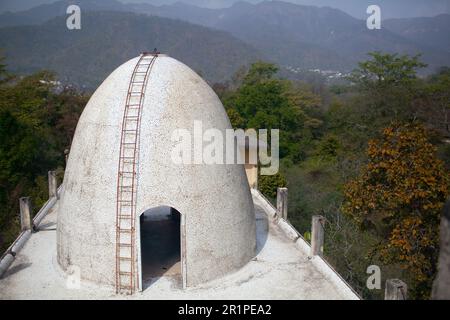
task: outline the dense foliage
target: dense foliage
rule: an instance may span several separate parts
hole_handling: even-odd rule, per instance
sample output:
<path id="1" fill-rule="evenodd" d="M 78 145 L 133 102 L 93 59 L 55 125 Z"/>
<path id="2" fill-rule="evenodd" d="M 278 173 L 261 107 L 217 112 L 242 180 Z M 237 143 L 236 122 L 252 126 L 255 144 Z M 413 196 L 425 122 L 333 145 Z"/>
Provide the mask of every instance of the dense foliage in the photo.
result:
<path id="1" fill-rule="evenodd" d="M 276 173 L 278 174 L 270 176 L 266 175 L 263 175 L 259 177 L 258 185 L 258 189 L 271 200 L 272 200 L 276 199 L 277 193 L 277 189 L 281 187 L 286 187 L 287 183 L 286 178 L 280 173 Z"/>
<path id="2" fill-rule="evenodd" d="M 368 162 L 357 179 L 350 181 L 345 187 L 345 195 L 346 201 L 343 207 L 343 211 L 352 217 L 362 228 L 370 230 L 378 234 L 381 240 L 375 251 L 385 263 L 397 263 L 403 268 L 411 272 L 414 276 L 414 288 L 421 291 L 414 293 L 418 296 L 422 296 L 429 292 L 436 269 L 438 255 L 440 214 L 449 191 L 449 179 L 442 162 L 436 158 L 436 149 L 427 139 L 427 133 L 422 125 L 415 124 L 394 125 L 385 129 L 381 138 L 369 141 L 368 154 Z"/>
<path id="3" fill-rule="evenodd" d="M 7 74 L 3 64 L 0 70 L 0 217 L 0 252 L 4 251 L 9 243 L 17 236 L 19 230 L 18 207 L 20 196 L 31 196 L 35 209 L 39 209 L 48 197 L 47 171 L 64 167 L 64 150 L 69 147 L 78 119 L 87 99 L 69 88 L 58 88 L 53 75 L 47 72 L 40 72 L 30 76 L 18 79 Z"/>
<path id="4" fill-rule="evenodd" d="M 287 158 L 297 163 L 302 157 L 302 143 L 308 142 L 300 137 L 312 137 L 315 128 L 321 125 L 321 121 L 314 118 L 314 110 L 320 103 L 320 98 L 313 95 L 308 89 L 296 86 L 292 82 L 278 79 L 274 77 L 279 68 L 270 63 L 258 62 L 253 64 L 241 81 L 242 83 L 237 90 L 223 95 L 223 100 L 231 119 L 233 126 L 238 128 L 271 129 L 280 129 L 280 156 Z"/>

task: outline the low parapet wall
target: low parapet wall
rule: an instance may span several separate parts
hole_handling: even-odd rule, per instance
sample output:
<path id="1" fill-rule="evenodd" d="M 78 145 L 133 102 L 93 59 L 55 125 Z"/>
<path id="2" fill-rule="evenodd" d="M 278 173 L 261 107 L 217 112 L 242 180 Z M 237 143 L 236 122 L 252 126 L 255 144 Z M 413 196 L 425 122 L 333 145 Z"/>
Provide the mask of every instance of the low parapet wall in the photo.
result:
<path id="1" fill-rule="evenodd" d="M 32 224 L 32 230 L 28 230 L 22 231 L 16 239 L 10 246 L 3 254 L 0 259 L 0 278 L 2 277 L 14 261 L 15 257 L 20 251 L 31 236 L 33 232 L 38 231 L 39 225 L 45 217 L 54 206 L 57 202 L 63 186 L 60 186 L 57 191 L 56 195 L 51 197 L 42 207 L 33 219 Z"/>
<path id="2" fill-rule="evenodd" d="M 259 205 L 261 205 L 270 220 L 278 226 L 286 236 L 294 242 L 297 248 L 305 254 L 317 268 L 319 270 L 328 276 L 329 280 L 332 281 L 335 286 L 354 295 L 355 299 L 362 299 L 359 295 L 337 272 L 322 256 L 316 255 L 311 255 L 311 246 L 295 228 L 286 220 L 278 215 L 277 214 L 277 210 L 267 198 L 258 190 L 252 189 L 251 191 L 253 196 L 259 200 Z"/>

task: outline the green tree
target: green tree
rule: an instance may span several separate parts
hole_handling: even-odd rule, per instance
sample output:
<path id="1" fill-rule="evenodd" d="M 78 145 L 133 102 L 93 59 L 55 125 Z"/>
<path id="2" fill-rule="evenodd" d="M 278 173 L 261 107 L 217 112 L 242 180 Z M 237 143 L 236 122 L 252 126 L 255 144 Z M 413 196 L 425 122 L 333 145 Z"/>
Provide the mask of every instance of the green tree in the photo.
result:
<path id="1" fill-rule="evenodd" d="M 257 62 L 251 66 L 244 78 L 243 83 L 234 93 L 225 97 L 224 102 L 233 125 L 245 128 L 264 129 L 280 129 L 280 157 L 290 156 L 295 162 L 302 158 L 302 142 L 311 137 L 311 130 L 321 125 L 320 121 L 308 115 L 306 109 L 312 110 L 320 104 L 320 100 L 305 89 L 297 91 L 291 82 L 275 78 L 278 68 L 273 64 L 262 62 Z"/>
<path id="2" fill-rule="evenodd" d="M 363 94 L 366 105 L 363 111 L 369 113 L 369 122 L 391 119 L 407 120 L 416 117 L 412 106 L 412 102 L 416 96 L 420 82 L 417 76 L 417 70 L 427 66 L 420 61 L 420 55 L 411 57 L 407 55 L 390 54 L 386 54 L 378 52 L 369 53 L 371 59 L 360 63 L 358 68 L 353 71 L 350 79 Z M 386 121 L 381 124 L 386 126 Z"/>
<path id="3" fill-rule="evenodd" d="M 276 175 L 269 176 L 265 176 L 261 175 L 259 178 L 258 184 L 258 188 L 264 195 L 270 199 L 275 199 L 277 195 L 277 188 L 281 187 L 285 187 L 287 186 L 287 182 L 285 177 L 281 173 L 277 173 Z"/>
<path id="4" fill-rule="evenodd" d="M 278 71 L 278 67 L 272 63 L 268 63 L 261 61 L 252 64 L 247 74 L 244 77 L 243 83 L 249 85 L 261 83 L 273 79 L 273 77 Z"/>
<path id="5" fill-rule="evenodd" d="M 418 55 L 411 57 L 407 55 L 400 56 L 397 54 L 384 54 L 380 52 L 372 52 L 368 54 L 373 59 L 365 61 L 359 63 L 359 67 L 353 73 L 351 77 L 352 81 L 368 89 L 376 87 L 383 87 L 385 88 L 391 86 L 404 85 L 409 83 L 417 78 L 417 69 L 419 69 L 427 66 L 427 65 L 419 61 L 420 55 Z"/>

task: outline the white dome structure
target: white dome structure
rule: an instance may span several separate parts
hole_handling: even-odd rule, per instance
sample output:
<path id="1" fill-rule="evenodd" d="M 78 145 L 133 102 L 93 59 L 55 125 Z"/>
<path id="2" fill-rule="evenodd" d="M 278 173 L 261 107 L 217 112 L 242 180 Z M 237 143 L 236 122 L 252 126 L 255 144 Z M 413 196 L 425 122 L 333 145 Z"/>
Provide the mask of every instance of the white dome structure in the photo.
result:
<path id="1" fill-rule="evenodd" d="M 227 114 L 215 93 L 195 72 L 175 59 L 162 55 L 146 53 L 121 65 L 105 80 L 92 96 L 79 120 L 68 159 L 58 211 L 57 232 L 57 253 L 59 265 L 65 270 L 78 267 L 82 279 L 116 287 L 118 292 L 131 292 L 142 290 L 142 263 L 141 228 L 142 214 L 150 209 L 165 206 L 175 209 L 180 213 L 180 253 L 181 273 L 184 286 L 193 286 L 222 276 L 243 266 L 254 257 L 256 244 L 254 206 L 243 165 L 175 164 L 170 157 L 175 144 L 171 138 L 175 129 L 193 130 L 195 121 L 202 121 L 203 130 L 214 128 L 224 132 L 231 127 Z"/>

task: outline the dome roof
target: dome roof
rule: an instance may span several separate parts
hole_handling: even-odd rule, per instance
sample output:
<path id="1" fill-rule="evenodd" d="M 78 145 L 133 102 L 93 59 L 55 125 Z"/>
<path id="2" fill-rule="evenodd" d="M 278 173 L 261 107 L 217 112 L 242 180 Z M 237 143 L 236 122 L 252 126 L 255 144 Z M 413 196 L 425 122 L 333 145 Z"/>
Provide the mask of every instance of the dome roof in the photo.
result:
<path id="1" fill-rule="evenodd" d="M 255 255 L 255 224 L 253 204 L 243 165 L 174 164 L 170 157 L 174 145 L 171 136 L 175 129 L 185 129 L 192 131 L 196 120 L 202 121 L 203 130 L 215 128 L 223 132 L 231 127 L 228 117 L 219 99 L 210 87 L 190 68 L 176 60 L 166 56 L 157 56 L 149 70 L 141 112 L 135 186 L 136 191 L 134 217 L 136 224 L 134 234 L 133 276 L 137 278 L 135 286 L 139 289 L 140 260 L 139 215 L 148 209 L 164 205 L 174 208 L 181 213 L 184 222 L 184 251 L 182 255 L 183 275 L 186 286 L 192 286 L 221 276 L 247 263 Z M 117 284 L 117 232 L 118 180 L 125 107 L 130 90 L 130 82 L 141 58 L 135 57 L 117 68 L 100 86 L 92 96 L 79 120 L 69 155 L 58 212 L 57 240 L 59 264 L 65 269 L 71 266 L 79 267 L 83 279 L 111 285 Z"/>

